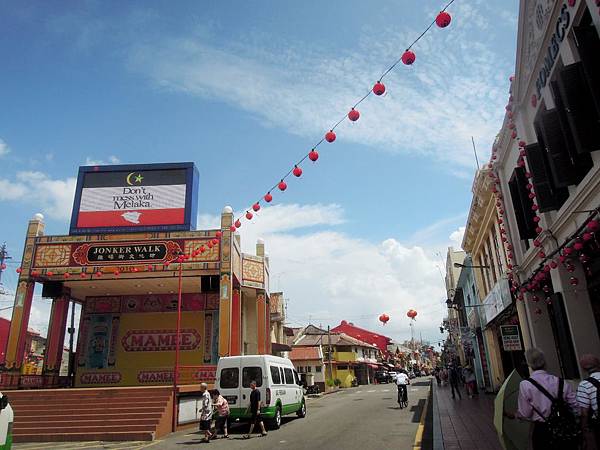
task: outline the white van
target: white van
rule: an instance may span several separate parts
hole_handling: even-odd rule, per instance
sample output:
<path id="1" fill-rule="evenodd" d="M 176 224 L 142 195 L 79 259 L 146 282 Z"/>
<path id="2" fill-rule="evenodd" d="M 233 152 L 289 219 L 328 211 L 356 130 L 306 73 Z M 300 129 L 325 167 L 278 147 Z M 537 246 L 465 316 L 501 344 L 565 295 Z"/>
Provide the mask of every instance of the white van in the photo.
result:
<path id="1" fill-rule="evenodd" d="M 261 413 L 264 418 L 268 419 L 271 427 L 276 429 L 280 427 L 282 415 L 294 413 L 302 419 L 306 414 L 306 406 L 302 387 L 297 373 L 290 359 L 267 355 L 245 355 L 245 356 L 221 357 L 218 362 L 215 386 L 229 403 L 231 419 L 243 419 L 250 418 L 249 406 L 250 394 L 250 382 L 256 381 L 263 405 Z"/>
<path id="2" fill-rule="evenodd" d="M 0 393 L 0 450 L 10 450 L 12 447 L 12 433 L 13 421 L 14 417 L 12 408 L 8 402 L 8 397 Z"/>

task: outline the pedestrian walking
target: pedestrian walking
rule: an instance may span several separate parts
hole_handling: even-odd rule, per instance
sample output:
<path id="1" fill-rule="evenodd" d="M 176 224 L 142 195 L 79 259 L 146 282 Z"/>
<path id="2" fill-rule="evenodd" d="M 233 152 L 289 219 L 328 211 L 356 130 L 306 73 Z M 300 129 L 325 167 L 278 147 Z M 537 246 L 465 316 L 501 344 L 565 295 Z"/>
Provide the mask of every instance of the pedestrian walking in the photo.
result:
<path id="1" fill-rule="evenodd" d="M 580 365 L 589 375 L 589 377 L 581 381 L 576 392 L 576 398 L 581 410 L 581 421 L 583 432 L 584 448 L 587 450 L 596 450 L 600 449 L 600 409 L 598 403 L 600 384 L 600 358 L 594 355 L 586 354 L 581 357 L 580 361 Z"/>
<path id="2" fill-rule="evenodd" d="M 244 439 L 249 439 L 256 425 L 259 424 L 261 429 L 261 436 L 266 436 L 267 434 L 260 412 L 262 404 L 260 392 L 257 388 L 256 381 L 252 381 L 250 384 L 251 389 L 249 410 L 251 414 L 251 419 L 250 428 L 248 434 L 244 436 Z"/>
<path id="3" fill-rule="evenodd" d="M 577 449 L 579 445 L 580 429 L 575 414 L 578 410 L 578 405 L 572 387 L 561 378 L 555 376 L 546 372 L 546 362 L 543 352 L 536 348 L 529 348 L 524 355 L 531 370 L 530 377 L 520 382 L 518 401 L 518 409 L 515 413 L 505 412 L 505 416 L 534 422 L 531 437 L 531 449 L 536 450 L 556 450 Z"/>
<path id="4" fill-rule="evenodd" d="M 445 386 L 448 382 L 448 372 L 446 368 L 444 367 L 441 369 L 440 376 L 442 382 L 442 386 Z"/>
<path id="5" fill-rule="evenodd" d="M 228 426 L 230 410 L 229 408 L 228 401 L 220 394 L 219 390 L 215 389 L 211 393 L 212 397 L 213 405 L 216 409 L 217 415 L 215 427 L 215 432 L 214 434 L 217 439 L 220 430 L 223 434 L 223 438 L 228 438 Z"/>
<path id="6" fill-rule="evenodd" d="M 476 394 L 477 388 L 476 378 L 471 366 L 467 365 L 463 370 L 463 376 L 465 385 L 467 392 L 469 398 L 473 398 Z"/>
<path id="7" fill-rule="evenodd" d="M 201 397 L 200 398 L 200 431 L 203 431 L 205 436 L 202 442 L 208 443 L 213 436 L 214 436 L 211 432 L 211 425 L 212 421 L 213 409 L 210 395 L 208 391 L 208 387 L 206 383 L 201 383 L 200 386 Z"/>
<path id="8" fill-rule="evenodd" d="M 440 385 L 441 387 L 441 376 L 440 369 L 441 368 L 437 367 L 434 370 L 434 376 L 436 380 L 438 388 Z"/>
<path id="9" fill-rule="evenodd" d="M 455 399 L 455 391 L 458 395 L 459 399 L 463 399 L 462 398 L 459 385 L 461 380 L 461 372 L 459 368 L 455 365 L 451 365 L 448 370 L 448 377 L 451 388 L 452 398 Z"/>

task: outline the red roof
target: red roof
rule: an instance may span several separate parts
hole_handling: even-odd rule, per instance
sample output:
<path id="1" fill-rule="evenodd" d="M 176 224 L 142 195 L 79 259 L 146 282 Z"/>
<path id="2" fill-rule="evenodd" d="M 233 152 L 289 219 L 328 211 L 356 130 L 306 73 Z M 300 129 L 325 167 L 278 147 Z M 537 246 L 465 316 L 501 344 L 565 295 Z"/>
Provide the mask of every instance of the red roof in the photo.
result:
<path id="1" fill-rule="evenodd" d="M 387 353 L 387 346 L 392 339 L 381 334 L 372 332 L 356 326 L 355 325 L 344 320 L 341 324 L 331 330 L 331 332 L 341 332 L 360 340 L 376 346 L 384 353 Z"/>
<path id="2" fill-rule="evenodd" d="M 315 347 L 309 346 L 311 347 L 293 347 L 289 355 L 289 359 L 298 361 L 303 360 L 318 360 L 322 359 L 319 351 L 319 347 Z"/>

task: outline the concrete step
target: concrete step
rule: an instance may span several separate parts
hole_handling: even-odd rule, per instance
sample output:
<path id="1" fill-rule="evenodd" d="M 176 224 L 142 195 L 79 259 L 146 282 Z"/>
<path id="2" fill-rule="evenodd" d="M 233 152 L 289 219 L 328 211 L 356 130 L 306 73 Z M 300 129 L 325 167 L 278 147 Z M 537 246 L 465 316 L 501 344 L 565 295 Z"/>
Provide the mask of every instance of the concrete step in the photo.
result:
<path id="1" fill-rule="evenodd" d="M 77 413 L 77 419 L 80 420 L 92 419 L 96 418 L 105 420 L 122 419 L 126 417 L 133 419 L 152 419 L 159 418 L 164 410 L 157 408 L 155 410 L 149 412 L 142 410 L 139 412 L 130 412 L 129 410 L 121 412 L 91 412 L 83 411 Z M 66 419 L 73 420 L 73 415 L 71 411 L 48 411 L 43 414 L 35 411 L 29 412 L 20 412 L 18 415 L 18 422 L 33 421 L 64 420 Z"/>
<path id="2" fill-rule="evenodd" d="M 56 409 L 58 405 L 64 405 L 65 408 L 72 410 L 81 410 L 91 408 L 95 410 L 100 409 L 105 409 L 109 410 L 114 408 L 133 407 L 163 407 L 167 404 L 167 400 L 162 399 L 150 400 L 123 400 L 106 402 L 102 401 L 79 402 L 70 404 L 62 400 L 55 402 L 45 402 L 41 403 L 35 402 L 12 402 L 9 398 L 9 402 L 14 409 L 18 410 L 36 408 L 52 408 Z"/>
<path id="3" fill-rule="evenodd" d="M 58 414 L 71 416 L 75 413 L 79 416 L 82 414 L 90 414 L 94 415 L 103 414 L 117 414 L 121 415 L 141 413 L 160 414 L 165 410 L 166 404 L 156 406 L 126 406 L 106 408 L 97 407 L 93 405 L 81 406 L 77 408 L 71 407 L 68 409 L 64 409 L 59 412 L 55 406 L 43 405 L 45 406 L 30 405 L 24 406 L 24 405 L 14 408 L 15 417 L 27 416 L 31 416 L 37 413 L 41 416 Z"/>
<path id="4" fill-rule="evenodd" d="M 39 424 L 24 424 L 18 428 L 14 428 L 14 435 L 42 433 L 67 434 L 70 433 L 107 433 L 130 432 L 154 432 L 155 428 L 153 425 L 95 425 L 81 426 L 77 423 L 72 423 L 61 426 L 56 426 L 56 424 L 48 427 L 40 427 Z"/>
<path id="5" fill-rule="evenodd" d="M 13 442 L 17 443 L 30 442 L 66 442 L 89 441 L 150 441 L 154 440 L 155 432 L 136 432 L 84 433 L 76 432 L 64 433 L 59 435 L 54 432 L 40 433 L 33 432 L 29 433 L 17 434 L 13 435 Z"/>
<path id="6" fill-rule="evenodd" d="M 58 429 L 68 427 L 78 430 L 82 428 L 98 426 L 138 426 L 145 426 L 152 429 L 159 423 L 159 417 L 151 418 L 132 418 L 128 416 L 117 419 L 84 419 L 78 418 L 75 422 L 66 418 L 56 418 L 40 420 L 30 419 L 32 420 L 24 420 L 20 417 L 13 425 L 13 430 L 17 431 L 34 428 L 39 431 L 46 429 Z"/>

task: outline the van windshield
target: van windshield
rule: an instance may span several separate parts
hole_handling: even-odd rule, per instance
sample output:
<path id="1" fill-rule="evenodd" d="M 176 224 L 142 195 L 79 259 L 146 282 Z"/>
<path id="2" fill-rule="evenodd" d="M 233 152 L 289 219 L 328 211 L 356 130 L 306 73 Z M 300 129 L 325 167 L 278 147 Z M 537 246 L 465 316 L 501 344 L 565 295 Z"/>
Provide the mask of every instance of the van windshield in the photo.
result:
<path id="1" fill-rule="evenodd" d="M 262 387 L 262 369 L 259 367 L 244 367 L 242 373 L 242 386 L 245 388 L 249 388 L 252 381 L 256 382 L 257 387 Z"/>
<path id="2" fill-rule="evenodd" d="M 220 387 L 226 389 L 231 389 L 239 387 L 239 368 L 225 368 L 221 370 L 220 379 Z"/>

